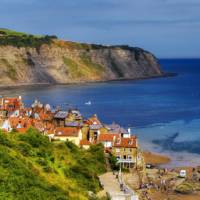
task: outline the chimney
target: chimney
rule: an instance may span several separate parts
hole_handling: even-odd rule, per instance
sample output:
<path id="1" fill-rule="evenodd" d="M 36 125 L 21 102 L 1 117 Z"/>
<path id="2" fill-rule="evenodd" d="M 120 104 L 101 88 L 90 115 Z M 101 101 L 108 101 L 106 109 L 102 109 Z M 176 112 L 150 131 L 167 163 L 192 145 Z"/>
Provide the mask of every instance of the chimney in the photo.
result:
<path id="1" fill-rule="evenodd" d="M 116 138 L 116 136 L 113 137 L 113 142 L 115 142 Z"/>

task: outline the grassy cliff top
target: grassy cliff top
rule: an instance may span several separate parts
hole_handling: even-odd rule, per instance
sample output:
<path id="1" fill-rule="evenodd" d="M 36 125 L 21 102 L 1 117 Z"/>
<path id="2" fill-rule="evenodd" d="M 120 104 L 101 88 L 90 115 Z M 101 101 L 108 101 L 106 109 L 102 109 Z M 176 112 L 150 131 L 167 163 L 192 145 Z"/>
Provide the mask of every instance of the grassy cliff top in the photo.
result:
<path id="1" fill-rule="evenodd" d="M 7 45 L 18 47 L 33 47 L 38 48 L 42 45 L 45 44 L 49 44 L 53 41 L 52 40 L 56 38 L 56 36 L 52 36 L 46 35 L 45 36 L 39 35 L 35 35 L 19 32 L 14 31 L 12 30 L 1 28 L 0 29 L 0 45 L 6 46 Z"/>
<path id="2" fill-rule="evenodd" d="M 17 200 L 47 200 L 45 199 L 57 200 L 78 199 L 76 200 L 93 199 L 98 199 L 89 197 L 88 191 L 92 191 L 95 193 L 99 191 L 100 187 L 98 179 L 98 175 L 105 171 L 105 162 L 103 150 L 103 145 L 97 145 L 93 146 L 88 150 L 84 150 L 79 148 L 72 143 L 68 142 L 64 142 L 50 143 L 47 137 L 43 136 L 34 129 L 30 129 L 26 134 L 12 133 L 6 133 L 0 132 L 0 180 L 1 184 L 0 191 L 0 199 Z"/>
<path id="3" fill-rule="evenodd" d="M 58 40 L 54 40 L 58 37 L 54 35 L 34 35 L 7 29 L 1 28 L 0 29 L 0 45 L 9 45 L 19 47 L 34 47 L 39 48 L 41 45 L 46 44 L 50 44 L 54 41 L 54 43 L 58 45 L 58 46 L 65 47 L 72 49 L 82 49 L 86 50 L 97 49 L 114 49 L 119 48 L 124 50 L 128 50 L 138 52 L 144 51 L 143 49 L 136 47 L 131 47 L 127 45 L 111 45 L 91 44 L 83 43 L 68 41 Z"/>

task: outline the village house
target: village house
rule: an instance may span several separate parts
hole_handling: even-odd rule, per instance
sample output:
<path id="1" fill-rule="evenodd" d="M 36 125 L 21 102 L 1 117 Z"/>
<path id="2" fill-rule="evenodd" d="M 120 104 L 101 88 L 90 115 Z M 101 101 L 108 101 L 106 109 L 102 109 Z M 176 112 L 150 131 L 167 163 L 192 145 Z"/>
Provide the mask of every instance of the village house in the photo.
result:
<path id="1" fill-rule="evenodd" d="M 119 125 L 120 124 L 112 123 L 111 125 L 107 125 L 105 126 L 108 131 L 106 132 L 110 133 L 119 134 L 123 137 L 123 135 L 131 134 L 130 133 L 130 129 L 127 130 Z"/>
<path id="2" fill-rule="evenodd" d="M 32 119 L 31 119 L 27 117 L 23 117 L 19 116 L 21 117 L 11 117 L 5 120 L 2 126 L 1 125 L 1 129 L 7 132 L 9 132 L 13 130 L 14 130 L 21 133 L 25 133 L 32 125 Z"/>
<path id="3" fill-rule="evenodd" d="M 112 153 L 117 159 L 119 164 L 122 164 L 124 168 L 125 167 L 132 168 L 132 167 L 137 166 L 137 154 L 138 148 L 137 139 L 135 136 L 131 136 L 129 137 L 119 137 L 114 141 L 112 149 Z"/>
<path id="4" fill-rule="evenodd" d="M 53 121 L 54 125 L 58 127 L 64 127 L 65 125 L 66 120 L 68 116 L 68 112 L 66 111 L 58 111 L 54 116 Z"/>
<path id="5" fill-rule="evenodd" d="M 7 98 L 9 97 L 4 98 L 0 98 L 0 110 L 5 110 L 9 112 L 16 110 L 18 110 L 22 108 L 23 107 L 22 98 L 20 95 L 19 97 Z"/>
<path id="6" fill-rule="evenodd" d="M 98 142 L 103 144 L 106 151 L 111 151 L 113 144 L 118 137 L 120 137 L 120 135 L 118 134 L 106 133 L 102 133 L 104 134 L 100 134 L 98 137 L 98 141 L 97 139 Z"/>
<path id="7" fill-rule="evenodd" d="M 101 135 L 99 134 L 107 131 L 102 124 L 98 118 L 96 114 L 94 115 L 90 118 L 85 121 L 84 123 L 85 125 L 88 129 L 87 135 L 86 138 L 92 143 L 96 143 L 99 135 Z"/>
<path id="8" fill-rule="evenodd" d="M 0 124 L 0 128 L 8 132 L 14 130 L 21 133 L 25 133 L 30 127 L 36 128 L 40 133 L 48 136 L 50 141 L 70 141 L 79 146 L 87 150 L 92 144 L 101 143 L 104 145 L 105 151 L 111 153 L 117 158 L 118 162 L 121 166 L 131 168 L 138 165 L 140 155 L 138 148 L 137 142 L 137 138 L 131 134 L 130 128 L 127 130 L 119 125 L 114 123 L 106 126 L 101 123 L 96 114 L 88 119 L 84 120 L 80 112 L 76 109 L 67 111 L 58 110 L 51 110 L 50 104 L 43 105 L 36 99 L 30 108 L 24 108 L 21 97 L 16 98 L 2 98 L 0 101 L 0 114 L 1 118 Z"/>
<path id="9" fill-rule="evenodd" d="M 75 128 L 69 127 L 56 127 L 54 131 L 53 139 L 55 140 L 66 141 L 70 141 L 77 145 L 78 147 L 80 144 L 81 139 L 82 141 L 82 132 L 80 128 L 73 127 Z"/>
<path id="10" fill-rule="evenodd" d="M 68 112 L 67 121 L 81 122 L 83 118 L 79 110 L 75 109 L 70 109 Z"/>

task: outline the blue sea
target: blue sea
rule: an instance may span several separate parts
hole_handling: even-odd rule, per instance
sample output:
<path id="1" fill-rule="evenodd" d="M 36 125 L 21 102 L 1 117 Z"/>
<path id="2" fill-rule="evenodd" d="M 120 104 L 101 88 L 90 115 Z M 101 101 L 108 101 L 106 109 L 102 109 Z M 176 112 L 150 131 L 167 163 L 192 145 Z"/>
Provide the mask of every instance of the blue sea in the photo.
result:
<path id="1" fill-rule="evenodd" d="M 0 89 L 0 95 L 22 95 L 25 103 L 29 106 L 34 99 L 38 99 L 43 103 L 49 103 L 52 107 L 61 106 L 64 110 L 73 107 L 81 110 L 82 114 L 88 117 L 95 113 L 105 123 L 109 124 L 115 122 L 125 127 L 131 127 L 133 134 L 137 135 L 142 148 L 146 150 L 150 150 L 156 152 L 166 154 L 172 157 L 171 165 L 181 166 L 192 165 L 200 165 L 200 59 L 161 59 L 160 63 L 164 71 L 178 73 L 178 76 L 135 81 L 118 81 L 98 83 L 75 85 L 41 86 L 4 89 Z M 91 101 L 91 105 L 85 105 L 87 101 Z"/>

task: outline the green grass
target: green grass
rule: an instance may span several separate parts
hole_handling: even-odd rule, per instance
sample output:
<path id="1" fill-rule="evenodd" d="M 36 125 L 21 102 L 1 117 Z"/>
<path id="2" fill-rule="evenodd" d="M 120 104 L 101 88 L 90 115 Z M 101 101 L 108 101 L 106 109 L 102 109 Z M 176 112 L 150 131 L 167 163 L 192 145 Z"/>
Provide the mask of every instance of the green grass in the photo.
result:
<path id="1" fill-rule="evenodd" d="M 85 76 L 84 71 L 81 69 L 79 64 L 73 60 L 67 57 L 64 57 L 63 60 L 65 64 L 69 69 L 68 71 L 69 71 L 72 77 L 72 78 L 83 77 Z"/>
<path id="2" fill-rule="evenodd" d="M 80 58 L 76 59 L 68 58 L 69 57 L 64 57 L 63 60 L 65 64 L 68 68 L 68 70 L 72 78 L 78 78 L 76 77 L 83 78 L 87 79 L 93 77 L 101 78 L 105 70 L 104 67 L 96 63 L 93 63 L 90 58 L 84 55 L 83 54 Z"/>
<path id="3" fill-rule="evenodd" d="M 81 62 L 86 66 L 92 70 L 97 73 L 102 73 L 100 72 L 104 71 L 103 65 L 102 67 L 100 64 L 92 62 L 91 58 L 88 56 L 84 54 L 81 56 Z"/>
<path id="4" fill-rule="evenodd" d="M 73 199 L 82 200 L 91 199 L 88 195 L 88 191 L 98 192 L 101 188 L 99 184 L 98 175 L 105 172 L 105 160 L 102 145 L 94 145 L 88 150 L 84 150 L 79 148 L 70 142 L 63 143 L 65 142 L 50 143 L 47 138 L 39 133 L 34 129 L 30 129 L 26 134 L 10 133 L 9 134 L 0 132 L 0 185 L 1 183 L 0 192 L 0 199 L 4 200 L 44 200 L 48 199 L 55 200 L 62 200 Z"/>
<path id="5" fill-rule="evenodd" d="M 6 46 L 7 45 L 11 45 L 17 47 L 32 47 L 39 48 L 41 45 L 46 44 L 51 44 L 52 40 L 58 37 L 54 36 L 50 36 L 46 35 L 46 36 L 33 35 L 20 32 L 18 32 L 6 29 L 0 29 L 0 45 Z"/>
<path id="6" fill-rule="evenodd" d="M 0 29 L 0 34 L 7 35 L 18 35 L 19 36 L 26 35 L 26 33 L 20 32 L 19 32 L 12 30 L 1 28 Z"/>

